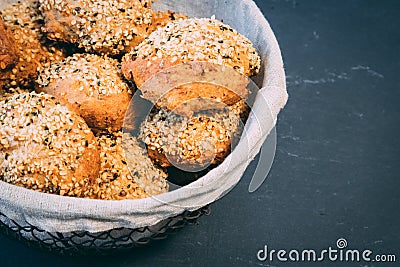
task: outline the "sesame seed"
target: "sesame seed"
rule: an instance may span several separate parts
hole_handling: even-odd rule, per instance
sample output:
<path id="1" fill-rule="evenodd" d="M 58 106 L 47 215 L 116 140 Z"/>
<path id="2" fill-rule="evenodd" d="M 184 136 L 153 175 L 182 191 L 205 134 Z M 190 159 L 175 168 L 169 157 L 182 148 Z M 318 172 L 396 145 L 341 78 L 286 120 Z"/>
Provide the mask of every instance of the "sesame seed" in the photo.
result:
<path id="1" fill-rule="evenodd" d="M 40 10 L 44 15 L 46 24 L 44 28 L 51 32 L 53 30 L 47 27 L 49 23 L 59 23 L 53 18 L 72 18 L 70 21 L 66 19 L 62 26 L 63 30 L 49 35 L 50 38 L 78 44 L 79 47 L 83 48 L 88 52 L 96 52 L 108 54 L 118 54 L 122 52 L 127 52 L 133 47 L 141 42 L 149 34 L 148 30 L 151 24 L 153 13 L 150 0 L 111 0 L 107 1 L 99 0 L 78 1 L 60 0 L 39 0 L 40 6 Z M 133 40 L 128 47 L 120 45 L 122 40 L 129 39 Z"/>
<path id="2" fill-rule="evenodd" d="M 156 168 L 146 154 L 145 148 L 141 147 L 138 141 L 133 137 L 126 134 L 123 136 L 122 132 L 115 132 L 114 134 L 102 135 L 97 138 L 101 151 L 101 161 L 100 174 L 94 187 L 91 198 L 110 199 L 133 199 L 142 198 L 162 193 L 168 191 L 168 185 L 166 182 L 167 175 L 161 170 Z"/>
<path id="3" fill-rule="evenodd" d="M 160 109 L 151 114 L 146 121 L 141 124 L 139 138 L 148 145 L 149 150 L 157 150 L 160 154 L 176 156 L 177 163 L 186 164 L 201 165 L 211 161 L 215 164 L 219 163 L 222 157 L 226 156 L 230 149 L 232 139 L 240 136 L 242 130 L 242 126 L 239 115 L 234 112 L 231 108 L 227 108 L 217 111 L 200 112 L 190 117 L 179 115 Z M 214 155 L 223 152 L 221 157 L 210 159 L 207 155 Z M 158 162 L 163 166 L 167 166 L 174 163 L 168 162 Z"/>
<path id="4" fill-rule="evenodd" d="M 120 70 L 116 67 L 119 65 L 117 61 L 106 56 L 104 57 L 91 54 L 73 54 L 73 55 L 60 61 L 54 63 L 43 69 L 36 80 L 37 85 L 43 88 L 56 83 L 62 79 L 68 79 L 75 80 L 83 85 L 78 87 L 78 91 L 85 91 L 89 96 L 100 95 L 106 96 L 126 92 L 130 89 L 128 86 L 121 78 Z"/>
<path id="5" fill-rule="evenodd" d="M 8 75 L 8 79 L 3 87 L 8 90 L 12 87 L 18 86 L 22 88 L 27 88 L 31 87 L 32 83 L 36 76 L 38 67 L 40 69 L 42 65 L 53 60 L 58 60 L 64 57 L 64 50 L 54 47 L 54 43 L 50 42 L 42 42 L 46 39 L 41 30 L 41 21 L 43 21 L 43 17 L 38 10 L 38 2 L 30 0 L 28 1 L 19 1 L 13 4 L 7 6 L 3 9 L 2 14 L 8 14 L 3 17 L 4 23 L 14 36 L 15 42 L 14 44 L 19 55 L 19 60 L 11 71 L 12 75 Z M 0 78 L 3 79 L 4 74 L 0 73 Z"/>
<path id="6" fill-rule="evenodd" d="M 165 27 L 159 28 L 150 34 L 149 37 L 124 57 L 123 61 L 131 60 L 133 53 L 135 57 L 155 59 L 162 57 L 170 58 L 172 63 L 179 59 L 184 63 L 190 61 L 206 61 L 211 63 L 227 65 L 232 67 L 239 66 L 238 71 L 248 76 L 258 73 L 260 66 L 260 58 L 252 44 L 246 37 L 240 34 L 229 26 L 215 19 L 199 18 L 185 19 L 169 22 Z"/>
<path id="7" fill-rule="evenodd" d="M 75 133 L 69 129 L 76 128 L 76 124 L 83 121 L 75 113 L 71 113 L 66 106 L 56 105 L 53 96 L 31 92 L 15 94 L 0 102 L 0 138 L 0 164 L 0 176 L 3 181 L 48 193 L 67 194 L 73 196 L 79 196 L 78 192 L 85 192 L 87 185 L 78 187 L 69 182 L 73 172 L 78 166 L 77 157 L 82 157 L 87 150 L 82 150 L 78 144 L 71 145 L 71 140 L 86 138 L 92 136 L 90 143 L 96 143 L 92 133 L 84 133 L 88 128 L 87 126 Z M 68 117 L 76 117 L 76 122 L 72 126 L 67 122 Z M 35 175 L 29 179 L 25 179 L 27 173 Z M 7 150 L 13 156 L 7 156 L 3 149 Z M 60 186 L 64 188 L 63 192 L 59 191 Z"/>

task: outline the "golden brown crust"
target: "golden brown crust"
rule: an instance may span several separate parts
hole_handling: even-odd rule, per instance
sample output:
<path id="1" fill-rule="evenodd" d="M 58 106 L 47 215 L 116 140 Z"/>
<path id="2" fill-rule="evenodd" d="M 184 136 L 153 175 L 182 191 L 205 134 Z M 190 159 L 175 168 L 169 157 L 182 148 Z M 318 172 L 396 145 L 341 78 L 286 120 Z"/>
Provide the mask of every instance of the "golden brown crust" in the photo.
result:
<path id="1" fill-rule="evenodd" d="M 172 110 L 176 109 L 181 103 L 197 97 L 212 98 L 229 105 L 237 102 L 242 99 L 246 100 L 248 95 L 247 80 L 237 77 L 238 85 L 220 86 L 230 82 L 227 77 L 215 77 L 223 84 L 207 85 L 195 83 L 175 88 L 166 96 L 164 91 L 160 91 L 160 86 L 147 86 L 145 91 L 142 87 L 155 75 L 163 71 L 167 73 L 180 70 L 172 67 L 191 62 L 209 62 L 208 66 L 204 67 L 201 74 L 214 71 L 214 76 L 218 72 L 222 76 L 227 74 L 216 68 L 209 71 L 205 68 L 212 68 L 211 64 L 229 66 L 245 76 L 255 75 L 260 69 L 260 58 L 249 40 L 228 26 L 214 19 L 184 19 L 169 23 L 164 27 L 153 32 L 148 38 L 129 53 L 123 57 L 122 72 L 127 79 L 134 81 L 143 92 L 143 96 L 161 108 Z M 167 99 L 159 99 L 163 96 Z"/>
<path id="2" fill-rule="evenodd" d="M 45 18 L 45 30 L 49 38 L 77 44 L 88 52 L 94 52 L 106 54 L 116 54 L 129 51 L 148 36 L 152 17 L 151 0 L 112 0 L 108 1 L 92 0 L 60 0 L 56 1 L 44 0 L 40 0 L 40 8 Z"/>
<path id="3" fill-rule="evenodd" d="M 165 27 L 159 28 L 155 31 L 143 42 L 125 56 L 123 61 L 135 60 L 141 58 L 148 62 L 150 62 L 148 68 L 155 68 L 153 62 L 160 63 L 159 58 L 169 59 L 173 62 L 177 61 L 180 62 L 201 61 L 230 66 L 246 76 L 251 76 L 258 73 L 260 66 L 260 59 L 255 49 L 250 41 L 229 26 L 215 19 L 184 19 L 168 23 Z M 146 64 L 139 64 L 145 67 Z M 129 79 L 129 71 L 127 76 Z"/>
<path id="4" fill-rule="evenodd" d="M 0 174 L 3 180 L 10 183 L 43 192 L 69 196 L 84 197 L 88 195 L 90 187 L 98 175 L 99 171 L 99 152 L 95 138 L 83 119 L 58 102 L 53 96 L 33 93 L 15 95 L 0 103 Z"/>
<path id="5" fill-rule="evenodd" d="M 128 55 L 124 56 L 121 68 L 123 75 L 129 80 L 134 81 L 137 87 L 141 88 L 146 81 L 156 74 L 163 70 L 169 69 L 174 66 L 182 64 L 183 62 L 179 60 L 173 60 L 168 57 L 163 57 L 155 59 L 151 61 L 141 58 L 137 58 L 133 55 L 129 56 Z"/>
<path id="6" fill-rule="evenodd" d="M 242 125 L 240 121 L 240 117 L 229 108 L 221 110 L 214 110 L 203 113 L 196 114 L 191 117 L 186 117 L 162 110 L 152 114 L 141 126 L 140 137 L 147 146 L 149 155 L 153 160 L 163 167 L 173 166 L 191 171 L 213 164 L 219 164 L 228 155 L 231 150 L 231 145 L 234 145 L 237 137 L 240 136 Z"/>
<path id="7" fill-rule="evenodd" d="M 188 18 L 186 15 L 182 14 L 176 13 L 170 10 L 166 11 L 158 11 L 153 13 L 152 23 L 150 29 L 149 34 L 158 28 L 166 26 L 168 23 L 182 19 L 186 19 Z"/>
<path id="8" fill-rule="evenodd" d="M 169 191 L 166 181 L 166 175 L 163 171 L 156 168 L 151 164 L 150 160 L 145 154 L 145 150 L 139 144 L 136 139 L 130 139 L 131 150 L 134 150 L 136 155 L 132 159 L 136 162 L 129 162 L 125 156 L 123 145 L 123 140 L 121 132 L 105 135 L 98 137 L 98 142 L 101 149 L 101 163 L 100 174 L 93 187 L 91 198 L 110 200 L 136 199 L 143 198 Z"/>
<path id="9" fill-rule="evenodd" d="M 18 56 L 16 47 L 15 46 L 15 40 L 12 34 L 6 27 L 1 17 L 0 18 L 0 72 L 4 72 L 10 65 L 14 65 L 18 60 Z M 0 90 L 2 86 L 0 84 Z"/>
<path id="10" fill-rule="evenodd" d="M 121 129 L 123 124 L 125 113 L 131 100 L 131 91 L 128 85 L 122 80 L 117 66 L 118 62 L 112 59 L 95 55 L 87 54 L 75 54 L 62 61 L 54 63 L 50 67 L 43 70 L 37 81 L 37 91 L 47 93 L 55 96 L 70 106 L 70 108 L 82 116 L 90 127 L 96 130 L 104 130 L 115 131 Z"/>
<path id="11" fill-rule="evenodd" d="M 172 61 L 167 57 L 156 62 L 149 68 L 148 64 L 148 60 L 142 60 L 141 58 L 131 57 L 130 58 L 126 58 L 126 60 L 122 66 L 123 74 L 130 80 L 134 80 L 137 86 L 139 87 L 152 76 L 160 71 L 182 63 L 181 61 Z M 185 15 L 176 13 L 170 10 L 166 11 L 162 11 L 154 12 L 153 14 L 151 27 L 149 29 L 149 34 L 154 31 L 167 25 L 168 23 L 189 18 Z"/>
<path id="12" fill-rule="evenodd" d="M 167 157 L 162 151 L 162 150 L 156 148 L 156 147 L 150 145 L 148 146 L 147 147 L 147 151 L 149 156 L 155 163 L 164 168 L 170 167 L 174 165 L 169 161 Z"/>
<path id="13" fill-rule="evenodd" d="M 243 124 L 246 124 L 248 118 L 250 114 L 251 108 L 249 104 L 246 101 L 242 100 L 230 106 L 230 107 L 235 114 L 239 115 Z"/>
<path id="14" fill-rule="evenodd" d="M 122 66 L 122 71 L 128 79 L 135 77 L 136 85 L 141 89 L 144 98 L 152 102 L 158 107 L 183 115 L 190 115 L 192 112 L 211 108 L 206 103 L 203 105 L 198 101 L 193 101 L 200 98 L 207 99 L 212 99 L 225 105 L 232 105 L 241 100 L 246 100 L 250 91 L 247 88 L 248 78 L 232 70 L 225 69 L 221 66 L 202 62 L 197 63 L 193 62 L 183 65 L 180 60 L 171 61 L 171 58 L 158 58 L 150 62 L 140 58 L 133 60 L 126 58 L 125 62 Z M 229 79 L 225 78 L 229 75 Z"/>
<path id="15" fill-rule="evenodd" d="M 0 83 L 6 89 L 18 87 L 25 88 L 31 87 L 37 76 L 37 71 L 51 62 L 59 60 L 65 57 L 65 51 L 52 43 L 47 41 L 41 32 L 41 22 L 43 19 L 38 10 L 38 3 L 34 0 L 26 0 L 7 6 L 4 10 L 0 11 L 0 15 L 3 19 L 6 26 L 12 33 L 16 41 L 15 47 L 20 60 L 14 65 L 10 71 L 2 73 L 0 70 Z"/>

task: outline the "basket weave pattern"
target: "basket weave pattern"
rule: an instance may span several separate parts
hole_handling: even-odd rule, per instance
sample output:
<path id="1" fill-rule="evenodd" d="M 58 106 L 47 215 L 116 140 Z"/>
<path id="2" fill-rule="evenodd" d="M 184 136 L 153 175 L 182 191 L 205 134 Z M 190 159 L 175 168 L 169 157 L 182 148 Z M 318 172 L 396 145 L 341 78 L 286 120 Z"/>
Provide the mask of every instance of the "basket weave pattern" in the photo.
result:
<path id="1" fill-rule="evenodd" d="M 33 225 L 27 225 L 23 226 L 5 216 L 3 213 L 0 213 L 0 231 L 4 234 L 8 236 L 21 241 L 29 246 L 35 247 L 60 254 L 73 255 L 80 255 L 101 253 L 103 255 L 108 252 L 112 252 L 114 249 L 123 250 L 128 250 L 137 247 L 145 246 L 156 240 L 162 240 L 175 233 L 187 225 L 197 224 L 198 217 L 210 214 L 210 208 L 207 206 L 195 211 L 187 211 L 182 214 L 163 221 L 154 226 L 148 226 L 134 229 L 128 228 L 117 228 L 97 233 L 90 233 L 86 231 L 79 232 L 63 233 L 57 232 L 53 233 L 42 230 Z M 136 238 L 143 235 L 147 237 Z"/>

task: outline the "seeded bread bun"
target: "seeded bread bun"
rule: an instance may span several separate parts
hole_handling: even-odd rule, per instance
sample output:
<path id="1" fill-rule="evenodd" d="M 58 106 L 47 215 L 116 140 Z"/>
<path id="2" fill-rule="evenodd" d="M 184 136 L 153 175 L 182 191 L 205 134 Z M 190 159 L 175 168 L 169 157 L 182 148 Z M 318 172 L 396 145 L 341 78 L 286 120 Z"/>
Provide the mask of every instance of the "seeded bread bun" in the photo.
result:
<path id="1" fill-rule="evenodd" d="M 18 87 L 25 88 L 30 88 L 33 84 L 37 76 L 38 71 L 51 62 L 59 60 L 65 57 L 65 51 L 46 39 L 41 30 L 43 18 L 38 11 L 38 5 L 37 1 L 31 0 L 24 0 L 8 6 L 3 9 L 5 10 L 0 11 L 0 15 L 3 19 L 5 24 L 14 36 L 15 42 L 14 44 L 20 60 L 14 65 L 10 71 L 4 72 L 0 72 L 0 85 L 3 84 L 3 89 L 7 90 Z"/>
<path id="2" fill-rule="evenodd" d="M 17 185 L 42 192 L 70 196 L 83 197 L 87 196 L 91 185 L 99 175 L 99 152 L 95 138 L 83 119 L 58 102 L 54 97 L 46 94 L 27 93 L 15 95 L 5 100 L 0 102 L 0 174 L 1 180 Z"/>
<path id="3" fill-rule="evenodd" d="M 147 37 L 152 17 L 151 0 L 110 0 L 106 1 L 100 0 L 39 0 L 40 4 L 40 8 L 45 18 L 45 30 L 49 38 L 76 44 L 80 47 L 84 48 L 87 52 L 95 52 L 109 54 L 118 54 L 125 51 L 129 51 Z"/>
<path id="4" fill-rule="evenodd" d="M 247 86 L 250 83 L 248 78 L 233 70 L 220 65 L 217 65 L 204 62 L 191 62 L 186 64 L 173 67 L 173 68 L 160 72 L 145 83 L 141 88 L 142 96 L 153 103 L 158 107 L 185 116 L 190 116 L 195 112 L 203 110 L 214 109 L 234 105 L 239 102 L 247 100 L 249 93 Z"/>
<path id="5" fill-rule="evenodd" d="M 71 109 L 75 111 L 82 116 L 90 127 L 96 130 L 108 129 L 110 131 L 120 130 L 123 124 L 124 116 L 129 104 L 132 94 L 130 88 L 121 78 L 120 71 L 116 60 L 91 54 L 75 54 L 65 59 L 52 64 L 47 68 L 42 71 L 37 80 L 37 91 L 47 93 L 55 96 L 62 101 L 67 102 Z"/>
<path id="6" fill-rule="evenodd" d="M 100 175 L 93 187 L 92 198 L 110 200 L 135 199 L 143 198 L 169 191 L 166 181 L 167 175 L 161 170 L 154 167 L 150 159 L 147 157 L 145 148 L 143 148 L 135 138 L 125 135 L 124 141 L 125 145 L 124 149 L 122 144 L 123 140 L 121 131 L 113 134 L 103 135 L 97 138 L 101 149 L 100 156 L 101 165 L 100 170 Z"/>
<path id="7" fill-rule="evenodd" d="M 15 40 L 12 34 L 6 27 L 1 17 L 0 18 L 0 72 L 5 72 L 7 68 L 11 65 L 13 65 L 18 62 L 18 57 L 17 50 L 15 46 Z M 2 87 L 0 81 L 0 91 Z"/>
<path id="8" fill-rule="evenodd" d="M 147 145 L 149 156 L 162 167 L 174 166 L 189 171 L 195 171 L 211 164 L 217 164 L 223 161 L 226 156 L 230 153 L 232 147 L 236 142 L 242 131 L 242 126 L 239 115 L 229 108 L 222 110 L 210 110 L 206 112 L 195 114 L 191 117 L 182 116 L 161 109 L 151 114 L 148 118 L 141 126 L 139 138 Z"/>
<path id="9" fill-rule="evenodd" d="M 255 49 L 250 41 L 245 37 L 230 27 L 215 19 L 204 19 L 188 19 L 180 20 L 168 23 L 165 27 L 157 29 L 149 37 L 130 52 L 123 57 L 122 68 L 122 72 L 126 78 L 135 82 L 139 89 L 153 76 L 161 71 L 183 63 L 192 62 L 207 62 L 232 67 L 243 75 L 250 76 L 258 73 L 260 66 L 260 59 Z M 176 93 L 170 92 L 177 95 L 173 100 L 180 99 L 176 102 L 184 102 L 195 97 L 204 97 L 217 99 L 229 105 L 235 103 L 241 99 L 246 99 L 248 93 L 247 89 L 239 86 L 231 88 L 214 87 L 211 91 L 203 86 L 194 85 L 175 88 Z M 162 108 L 171 110 L 175 108 L 162 103 L 154 102 L 154 98 L 161 98 L 165 92 L 159 92 L 159 87 L 153 87 L 153 89 L 147 88 L 147 94 L 153 96 L 150 101 Z M 146 99 L 146 93 L 142 94 Z"/>

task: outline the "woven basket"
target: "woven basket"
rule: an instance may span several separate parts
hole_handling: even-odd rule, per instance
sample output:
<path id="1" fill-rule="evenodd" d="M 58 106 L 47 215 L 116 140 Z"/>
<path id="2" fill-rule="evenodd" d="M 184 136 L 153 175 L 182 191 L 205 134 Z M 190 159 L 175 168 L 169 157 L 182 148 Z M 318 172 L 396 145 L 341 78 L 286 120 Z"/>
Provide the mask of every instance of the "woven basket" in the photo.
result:
<path id="1" fill-rule="evenodd" d="M 254 2 L 250 0 L 159 0 L 153 5 L 157 10 L 171 10 L 186 14 L 191 17 L 215 17 L 230 25 L 249 38 L 255 45 L 262 59 L 261 73 L 252 79 L 261 88 L 258 92 L 242 138 L 237 146 L 222 164 L 191 184 L 156 197 L 137 200 L 109 201 L 82 199 L 45 194 L 0 182 L 0 227 L 4 232 L 28 243 L 62 253 L 76 253 L 95 252 L 119 248 L 130 248 L 148 243 L 152 240 L 162 239 L 187 224 L 195 222 L 198 217 L 208 213 L 208 205 L 222 197 L 238 183 L 248 165 L 258 153 L 266 138 L 275 125 L 277 116 L 286 103 L 287 97 L 285 77 L 280 49 L 270 26 Z"/>
<path id="2" fill-rule="evenodd" d="M 5 215 L 0 212 L 0 231 L 4 234 L 23 243 L 28 246 L 64 255 L 80 255 L 99 254 L 104 255 L 115 252 L 115 249 L 122 251 L 145 246 L 154 241 L 162 240 L 175 233 L 187 225 L 192 225 L 197 223 L 197 219 L 203 215 L 209 215 L 210 211 L 209 207 L 204 207 L 200 209 L 192 212 L 186 211 L 179 215 L 167 219 L 155 225 L 132 229 L 133 228 L 117 228 L 96 233 L 92 233 L 85 231 L 75 231 L 67 233 L 53 232 L 48 232 L 40 229 L 35 226 L 25 223 L 21 225 L 17 222 L 10 219 Z"/>

